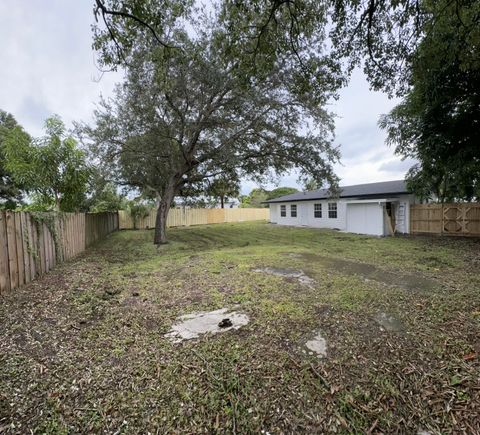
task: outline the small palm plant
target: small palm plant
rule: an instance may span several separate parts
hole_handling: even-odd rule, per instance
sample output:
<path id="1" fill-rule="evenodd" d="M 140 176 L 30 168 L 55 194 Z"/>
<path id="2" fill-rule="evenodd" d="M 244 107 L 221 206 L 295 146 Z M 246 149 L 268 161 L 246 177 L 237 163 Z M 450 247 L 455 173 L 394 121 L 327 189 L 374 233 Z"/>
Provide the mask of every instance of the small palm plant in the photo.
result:
<path id="1" fill-rule="evenodd" d="M 141 220 L 147 218 L 150 212 L 150 208 L 149 206 L 135 200 L 134 200 L 130 202 L 129 206 L 129 210 L 133 220 L 134 229 L 137 229 L 137 226 Z"/>

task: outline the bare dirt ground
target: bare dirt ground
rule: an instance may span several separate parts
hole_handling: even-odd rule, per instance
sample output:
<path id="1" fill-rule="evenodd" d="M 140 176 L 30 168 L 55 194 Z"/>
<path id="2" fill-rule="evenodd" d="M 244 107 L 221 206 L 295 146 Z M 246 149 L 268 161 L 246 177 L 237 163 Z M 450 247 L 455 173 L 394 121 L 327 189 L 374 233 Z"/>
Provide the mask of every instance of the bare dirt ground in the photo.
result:
<path id="1" fill-rule="evenodd" d="M 118 232 L 76 260 L 62 265 L 43 278 L 0 298 L 0 433 L 303 433 L 452 433 L 480 433 L 480 243 L 474 240 L 429 238 L 374 238 L 313 229 L 279 227 L 261 223 L 248 223 L 171 229 L 170 244 L 158 250 L 151 244 L 153 234 L 148 231 Z M 180 316 L 224 308 L 249 317 L 241 327 L 178 342 L 168 336 Z"/>

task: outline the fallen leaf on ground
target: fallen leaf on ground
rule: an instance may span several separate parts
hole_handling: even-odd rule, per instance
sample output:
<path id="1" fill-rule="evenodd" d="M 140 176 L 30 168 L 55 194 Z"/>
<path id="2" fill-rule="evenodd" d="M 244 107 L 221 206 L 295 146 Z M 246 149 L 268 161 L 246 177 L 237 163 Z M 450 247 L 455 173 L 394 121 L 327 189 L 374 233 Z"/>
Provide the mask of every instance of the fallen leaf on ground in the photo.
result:
<path id="1" fill-rule="evenodd" d="M 470 353 L 469 353 L 463 356 L 463 359 L 466 361 L 472 360 L 476 358 L 477 356 L 476 352 L 472 352 Z"/>

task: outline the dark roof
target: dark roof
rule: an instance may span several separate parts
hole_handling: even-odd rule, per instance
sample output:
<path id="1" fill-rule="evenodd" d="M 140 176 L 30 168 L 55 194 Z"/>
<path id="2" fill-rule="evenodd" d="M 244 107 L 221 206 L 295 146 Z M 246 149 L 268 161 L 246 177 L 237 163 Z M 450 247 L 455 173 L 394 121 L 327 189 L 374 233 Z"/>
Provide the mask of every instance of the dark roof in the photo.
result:
<path id="1" fill-rule="evenodd" d="M 409 193 L 406 187 L 404 180 L 397 180 L 393 181 L 381 182 L 339 187 L 340 189 L 338 197 L 343 198 L 367 198 L 384 197 L 392 195 Z M 320 189 L 315 191 L 303 192 L 299 192 L 287 195 L 267 201 L 267 203 L 290 202 L 333 198 L 328 189 Z"/>

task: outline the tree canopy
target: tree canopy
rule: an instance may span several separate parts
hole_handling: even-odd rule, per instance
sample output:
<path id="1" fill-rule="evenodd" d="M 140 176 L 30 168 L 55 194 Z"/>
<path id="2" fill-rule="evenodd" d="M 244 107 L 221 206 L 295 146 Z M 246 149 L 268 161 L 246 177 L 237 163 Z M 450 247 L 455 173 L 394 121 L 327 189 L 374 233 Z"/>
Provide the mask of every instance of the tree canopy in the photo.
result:
<path id="1" fill-rule="evenodd" d="M 326 85 L 333 94 L 346 83 L 353 67 L 362 67 L 372 87 L 393 94 L 403 95 L 410 87 L 409 74 L 420 43 L 439 19 L 448 16 L 462 24 L 461 16 L 455 12 L 464 5 L 477 3 L 472 0 L 448 0 L 439 2 L 435 0 L 287 0 L 245 0 L 240 2 L 235 0 L 218 0 L 210 4 L 217 14 L 224 31 L 225 49 L 222 55 L 237 64 L 239 74 L 248 77 L 254 69 L 258 77 L 268 76 L 271 66 L 282 59 L 295 67 L 295 79 L 291 85 L 298 90 L 309 90 L 323 99 Z M 129 55 L 134 48 L 136 35 L 140 32 L 149 38 L 151 44 L 180 50 L 184 47 L 181 42 L 174 40 L 173 30 L 198 12 L 198 4 L 192 0 L 170 0 L 166 2 L 139 2 L 132 0 L 95 0 L 94 12 L 98 22 L 94 27 L 94 48 L 100 52 L 102 65 L 112 67 L 127 64 Z"/>
<path id="2" fill-rule="evenodd" d="M 247 195 L 242 195 L 240 198 L 240 208 L 265 208 L 268 206 L 264 202 L 268 200 L 268 191 L 262 188 L 255 188 Z"/>
<path id="3" fill-rule="evenodd" d="M 423 198 L 435 197 L 441 201 L 480 199 L 480 52 L 478 48 L 480 44 L 480 2 L 453 2 L 441 0 L 435 6 L 446 10 L 429 30 L 418 48 L 411 76 L 412 87 L 400 104 L 380 119 L 380 125 L 388 132 L 388 142 L 396 147 L 396 152 L 402 156 L 415 158 L 420 162 L 407 173 L 407 180 L 413 191 Z"/>
<path id="4" fill-rule="evenodd" d="M 90 169 L 90 175 L 87 186 L 85 198 L 80 208 L 81 210 L 91 212 L 113 212 L 126 209 L 128 206 L 128 201 L 124 193 L 120 193 L 117 186 L 105 176 L 101 167 L 91 166 Z"/>
<path id="5" fill-rule="evenodd" d="M 298 192 L 298 189 L 291 187 L 279 187 L 270 191 L 266 189 L 262 188 L 253 188 L 249 195 L 242 195 L 241 200 L 240 207 L 245 208 L 263 208 L 268 207 L 266 201 L 277 198 L 282 196 L 287 195 Z"/>
<path id="6" fill-rule="evenodd" d="M 0 207 L 13 209 L 22 201 L 22 186 L 13 179 L 11 171 L 7 170 L 5 159 L 5 149 L 4 145 L 5 139 L 11 130 L 17 128 L 22 129 L 12 115 L 0 109 Z"/>
<path id="7" fill-rule="evenodd" d="M 27 192 L 34 194 L 36 199 L 46 208 L 64 211 L 76 211 L 82 202 L 85 193 L 90 170 L 86 164 L 85 155 L 81 150 L 77 148 L 75 140 L 65 134 L 65 126 L 59 117 L 55 116 L 46 120 L 45 124 L 46 136 L 33 140 L 21 127 L 17 126 L 10 130 L 4 139 L 5 166 L 15 181 L 23 186 Z"/>
<path id="8" fill-rule="evenodd" d="M 268 192 L 267 197 L 268 200 L 274 199 L 283 196 L 298 192 L 298 189 L 290 187 L 278 187 Z"/>

